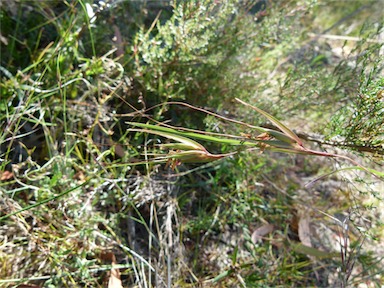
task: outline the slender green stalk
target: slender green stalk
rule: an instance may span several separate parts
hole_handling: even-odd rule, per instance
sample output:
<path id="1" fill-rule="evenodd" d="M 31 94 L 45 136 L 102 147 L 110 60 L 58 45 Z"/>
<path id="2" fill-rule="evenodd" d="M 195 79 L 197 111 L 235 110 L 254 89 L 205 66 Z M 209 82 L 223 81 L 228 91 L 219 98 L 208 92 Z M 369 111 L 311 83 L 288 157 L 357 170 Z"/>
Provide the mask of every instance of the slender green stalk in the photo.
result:
<path id="1" fill-rule="evenodd" d="M 31 205 L 25 207 L 19 210 L 12 212 L 0 217 L 0 221 L 4 220 L 12 216 L 16 215 L 25 211 L 27 211 L 40 206 L 44 204 L 58 199 L 82 187 L 89 183 L 92 178 L 89 178 L 82 183 L 57 195 L 54 196 L 43 200 Z"/>

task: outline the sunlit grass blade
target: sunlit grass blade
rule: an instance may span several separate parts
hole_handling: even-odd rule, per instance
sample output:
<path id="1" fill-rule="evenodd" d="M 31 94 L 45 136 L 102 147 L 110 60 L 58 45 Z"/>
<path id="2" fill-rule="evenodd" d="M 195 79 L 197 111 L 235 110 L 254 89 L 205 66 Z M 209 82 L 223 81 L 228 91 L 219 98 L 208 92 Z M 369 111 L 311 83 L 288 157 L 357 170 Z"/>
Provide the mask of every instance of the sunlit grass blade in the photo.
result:
<path id="1" fill-rule="evenodd" d="M 187 144 L 188 145 L 181 143 L 165 143 L 163 144 L 158 144 L 159 148 L 162 150 L 168 149 L 171 150 L 191 150 L 191 146 Z"/>
<path id="2" fill-rule="evenodd" d="M 296 252 L 307 255 L 316 257 L 316 258 L 321 259 L 332 258 L 336 258 L 340 256 L 339 252 L 335 252 L 333 253 L 322 251 L 318 249 L 304 245 L 300 243 L 298 243 L 293 246 L 293 250 Z"/>
<path id="3" fill-rule="evenodd" d="M 309 155 L 314 155 L 308 152 L 309 151 L 293 148 L 291 149 L 289 148 L 275 147 L 271 146 L 264 149 L 274 152 L 286 153 L 291 154 Z"/>
<path id="4" fill-rule="evenodd" d="M 243 140 L 229 139 L 225 139 L 203 134 L 195 133 L 191 132 L 179 131 L 178 130 L 162 126 L 149 124 L 140 123 L 132 122 L 125 122 L 128 124 L 146 129 L 153 131 L 158 131 L 180 136 L 185 137 L 189 137 L 200 140 L 217 143 L 223 144 L 227 144 L 237 146 L 241 145 L 250 146 L 258 146 L 258 144 L 253 142 Z"/>
<path id="5" fill-rule="evenodd" d="M 290 129 L 281 122 L 276 118 L 268 113 L 237 98 L 235 98 L 238 102 L 251 108 L 264 116 L 269 120 L 282 131 L 286 135 L 293 140 L 298 144 L 301 146 L 302 146 L 302 142 L 300 138 Z"/>
<path id="6" fill-rule="evenodd" d="M 183 163 L 202 163 L 214 161 L 233 154 L 234 153 L 226 154 L 217 154 L 217 155 L 209 153 L 201 144 L 188 138 L 173 134 L 159 131 L 155 131 L 147 129 L 130 129 L 130 131 L 142 132 L 161 136 L 165 138 L 173 140 L 180 143 L 170 143 L 160 144 L 160 146 L 172 150 L 166 155 L 146 153 L 147 156 L 159 156 L 148 160 L 149 163 L 153 161 L 161 161 L 176 160 Z"/>
<path id="7" fill-rule="evenodd" d="M 259 141 L 263 144 L 260 145 L 267 145 L 267 149 L 268 147 L 275 148 L 280 148 L 289 149 L 298 150 L 298 152 L 305 152 L 305 150 L 300 149 L 300 146 L 294 146 L 297 144 L 293 143 L 288 143 L 283 141 L 273 140 L 263 140 Z"/>
<path id="8" fill-rule="evenodd" d="M 278 140 L 282 141 L 286 143 L 298 143 L 295 140 L 283 133 L 275 130 L 269 129 L 264 129 L 264 133 L 266 133 Z"/>
<path id="9" fill-rule="evenodd" d="M 165 138 L 171 139 L 180 143 L 187 149 L 190 150 L 197 150 L 206 151 L 205 147 L 200 144 L 197 142 L 188 138 L 170 133 L 145 129 L 131 129 L 131 131 L 141 132 L 146 133 L 153 134 L 164 137 Z M 169 146 L 171 146 L 170 143 Z"/>
<path id="10" fill-rule="evenodd" d="M 211 162 L 228 156 L 233 155 L 233 153 L 225 154 L 213 154 L 199 150 L 189 150 L 185 151 L 181 151 L 173 152 L 172 151 L 167 154 L 166 155 L 154 158 L 154 160 L 178 160 L 183 163 L 202 163 Z"/>
<path id="11" fill-rule="evenodd" d="M 1 221 L 10 217 L 16 215 L 25 211 L 27 211 L 40 206 L 44 204 L 58 199 L 88 184 L 91 179 L 90 177 L 83 182 L 75 187 L 69 189 L 59 194 L 49 198 L 43 200 L 31 205 L 25 207 L 21 209 L 4 215 L 0 217 L 0 221 Z"/>
<path id="12" fill-rule="evenodd" d="M 365 171 L 367 170 L 373 174 L 379 177 L 380 177 L 384 178 L 384 172 L 381 172 L 371 168 L 364 168 L 357 166 L 354 168 Z"/>

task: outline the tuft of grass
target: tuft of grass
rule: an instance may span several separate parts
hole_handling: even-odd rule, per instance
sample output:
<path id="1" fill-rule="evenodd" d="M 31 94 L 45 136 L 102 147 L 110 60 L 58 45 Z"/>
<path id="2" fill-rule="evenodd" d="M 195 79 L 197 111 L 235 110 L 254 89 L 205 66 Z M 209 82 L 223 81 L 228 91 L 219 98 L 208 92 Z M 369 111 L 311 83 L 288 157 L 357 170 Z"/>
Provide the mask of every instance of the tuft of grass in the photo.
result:
<path id="1" fill-rule="evenodd" d="M 125 287 L 185 287 L 346 286 L 358 284 L 379 285 L 383 280 L 382 251 L 377 248 L 383 240 L 381 163 L 381 100 L 382 45 L 376 41 L 382 30 L 382 21 L 377 17 L 380 0 L 367 5 L 360 1 L 333 3 L 306 1 L 248 1 L 223 3 L 219 1 L 108 1 L 93 3 L 83 0 L 63 2 L 3 1 L 1 5 L 0 126 L 0 286 L 34 285 L 45 287 L 108 287 L 115 280 Z M 345 167 L 345 160 L 362 166 Z"/>

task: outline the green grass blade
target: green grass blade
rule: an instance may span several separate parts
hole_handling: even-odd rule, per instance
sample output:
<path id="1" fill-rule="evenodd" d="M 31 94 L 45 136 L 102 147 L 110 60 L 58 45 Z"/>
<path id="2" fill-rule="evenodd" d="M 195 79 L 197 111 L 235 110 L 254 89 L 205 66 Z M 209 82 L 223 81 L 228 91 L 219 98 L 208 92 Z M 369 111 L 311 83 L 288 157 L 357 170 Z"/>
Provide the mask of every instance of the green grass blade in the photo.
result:
<path id="1" fill-rule="evenodd" d="M 298 143 L 290 137 L 285 134 L 275 130 L 269 129 L 265 129 L 265 132 L 269 134 L 271 136 L 277 139 L 278 140 L 282 141 L 289 144 L 296 143 Z"/>
<path id="2" fill-rule="evenodd" d="M 125 122 L 128 124 L 150 130 L 160 131 L 168 133 L 185 137 L 189 137 L 200 140 L 217 143 L 223 144 L 227 144 L 237 146 L 241 145 L 250 146 L 254 146 L 252 147 L 258 146 L 258 144 L 253 142 L 240 140 L 230 139 L 225 139 L 212 136 L 203 134 L 201 134 L 190 132 L 179 131 L 175 129 L 169 128 L 163 126 L 148 124 L 132 122 Z"/>
<path id="3" fill-rule="evenodd" d="M 235 98 L 238 102 L 251 108 L 264 116 L 280 129 L 283 133 L 293 140 L 298 144 L 301 146 L 303 146 L 301 139 L 291 130 L 276 118 L 268 113 L 262 110 L 243 101 L 237 98 Z"/>
<path id="4" fill-rule="evenodd" d="M 153 134 L 164 137 L 165 138 L 171 139 L 180 143 L 186 148 L 189 150 L 195 150 L 206 151 L 205 147 L 203 146 L 199 143 L 195 141 L 185 137 L 166 132 L 152 130 L 146 129 L 131 129 L 131 131 L 141 132 Z M 170 146 L 172 145 L 168 144 L 170 148 Z"/>
<path id="5" fill-rule="evenodd" d="M 181 143 L 163 143 L 165 144 L 160 144 L 158 145 L 161 150 L 169 149 L 170 150 L 191 150 L 191 147 L 192 146 Z"/>
<path id="6" fill-rule="evenodd" d="M 340 254 L 339 252 L 331 253 L 323 251 L 320 250 L 315 248 L 304 245 L 300 243 L 298 243 L 293 246 L 293 249 L 295 252 L 311 256 L 313 256 L 319 259 L 334 258 L 336 258 L 340 256 Z"/>
<path id="7" fill-rule="evenodd" d="M 205 163 L 214 161 L 228 156 L 233 155 L 233 153 L 227 154 L 213 154 L 199 150 L 189 150 L 187 151 L 182 151 L 178 152 L 170 153 L 166 155 L 155 158 L 155 160 L 179 160 L 184 163 Z"/>
<path id="8" fill-rule="evenodd" d="M 21 209 L 11 213 L 5 215 L 0 217 L 0 221 L 1 221 L 15 215 L 20 213 L 34 208 L 49 202 L 52 201 L 56 200 L 82 187 L 88 183 L 92 178 L 88 178 L 87 180 L 80 184 L 75 187 L 74 187 L 63 192 L 50 198 L 48 198 L 39 202 L 25 207 Z"/>
<path id="9" fill-rule="evenodd" d="M 295 147 L 296 144 L 294 143 L 288 143 L 283 141 L 275 140 L 260 140 L 260 142 L 264 144 L 269 145 L 273 148 L 277 148 L 292 149 L 297 150 L 302 152 L 303 151 L 298 148 L 299 147 L 301 146 Z"/>

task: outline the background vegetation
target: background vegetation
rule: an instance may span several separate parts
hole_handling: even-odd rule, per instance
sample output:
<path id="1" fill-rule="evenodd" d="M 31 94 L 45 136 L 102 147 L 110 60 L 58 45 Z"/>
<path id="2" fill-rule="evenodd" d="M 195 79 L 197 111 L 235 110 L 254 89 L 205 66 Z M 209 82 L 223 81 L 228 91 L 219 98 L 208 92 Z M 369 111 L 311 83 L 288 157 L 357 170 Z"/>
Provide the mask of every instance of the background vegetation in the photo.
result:
<path id="1" fill-rule="evenodd" d="M 384 231 L 383 180 L 363 171 L 347 169 L 353 165 L 345 161 L 314 156 L 283 154 L 261 149 L 245 149 L 241 146 L 200 141 L 210 153 L 231 155 L 210 163 L 158 163 L 154 158 L 171 140 L 133 126 L 127 122 L 158 123 L 221 134 L 223 140 L 234 134 L 243 142 L 264 137 L 250 127 L 226 121 L 223 117 L 269 128 L 274 126 L 257 112 L 233 100 L 239 98 L 270 113 L 290 127 L 313 149 L 350 157 L 367 168 L 383 172 L 384 137 L 383 16 L 380 1 L 260 1 L 84 1 L 19 1 L 1 0 L 0 190 L 0 285 L 11 287 L 109 287 L 379 287 L 383 285 Z M 190 103 L 195 109 L 174 102 Z"/>

